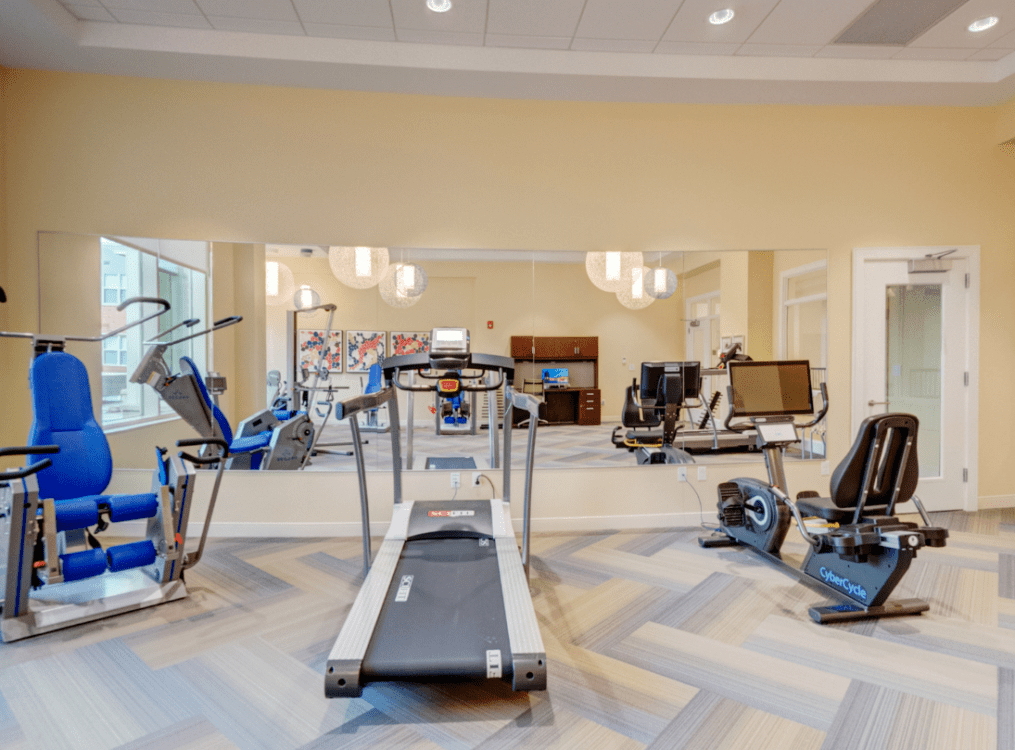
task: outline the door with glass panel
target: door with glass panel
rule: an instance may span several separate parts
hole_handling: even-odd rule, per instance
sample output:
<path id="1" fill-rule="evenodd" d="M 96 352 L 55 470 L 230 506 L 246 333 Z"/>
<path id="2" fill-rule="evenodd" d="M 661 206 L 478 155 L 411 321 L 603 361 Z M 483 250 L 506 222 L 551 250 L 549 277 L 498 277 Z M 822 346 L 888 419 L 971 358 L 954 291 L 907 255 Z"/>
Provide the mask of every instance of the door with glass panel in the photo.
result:
<path id="1" fill-rule="evenodd" d="M 714 367 L 718 361 L 720 338 L 720 292 L 716 291 L 686 299 L 686 361 L 699 361 L 703 370 Z M 702 402 L 707 405 L 716 389 L 721 388 L 717 378 L 707 376 L 702 378 L 701 393 Z M 699 409 L 690 409 L 690 419 L 697 424 L 703 415 Z M 725 413 L 724 409 L 718 409 L 716 413 Z"/>
<path id="2" fill-rule="evenodd" d="M 976 462 L 971 446 L 977 399 L 972 390 L 975 385 L 975 336 L 970 336 L 970 325 L 976 325 L 970 314 L 970 258 L 957 250 L 939 259 L 925 257 L 940 254 L 921 250 L 912 258 L 865 258 L 857 266 L 854 319 L 860 326 L 854 326 L 854 378 L 853 435 L 864 417 L 889 412 L 909 413 L 919 418 L 918 447 L 920 478 L 917 494 L 930 510 L 964 509 L 976 495 L 969 489 Z"/>

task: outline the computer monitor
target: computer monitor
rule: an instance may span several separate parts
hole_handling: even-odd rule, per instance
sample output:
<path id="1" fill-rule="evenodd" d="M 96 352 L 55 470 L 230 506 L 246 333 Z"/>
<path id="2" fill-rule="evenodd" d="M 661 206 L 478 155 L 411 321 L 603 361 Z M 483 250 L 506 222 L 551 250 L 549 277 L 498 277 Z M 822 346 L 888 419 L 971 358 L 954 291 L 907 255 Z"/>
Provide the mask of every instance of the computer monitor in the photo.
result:
<path id="1" fill-rule="evenodd" d="M 548 387 L 552 388 L 557 387 L 567 387 L 569 383 L 569 372 L 568 368 L 542 368 L 542 380 L 544 387 Z"/>
<path id="2" fill-rule="evenodd" d="M 785 416 L 814 413 L 809 360 L 787 361 L 754 361 L 744 362 L 730 361 L 729 366 L 730 384 L 733 390 L 733 410 L 735 415 L 744 417 Z"/>
<path id="3" fill-rule="evenodd" d="M 683 382 L 683 398 L 697 398 L 700 390 L 700 362 L 694 361 L 686 361 L 684 362 L 642 362 L 641 369 L 640 395 L 641 401 L 656 399 L 658 392 L 658 385 L 660 377 L 665 373 L 680 374 Z"/>

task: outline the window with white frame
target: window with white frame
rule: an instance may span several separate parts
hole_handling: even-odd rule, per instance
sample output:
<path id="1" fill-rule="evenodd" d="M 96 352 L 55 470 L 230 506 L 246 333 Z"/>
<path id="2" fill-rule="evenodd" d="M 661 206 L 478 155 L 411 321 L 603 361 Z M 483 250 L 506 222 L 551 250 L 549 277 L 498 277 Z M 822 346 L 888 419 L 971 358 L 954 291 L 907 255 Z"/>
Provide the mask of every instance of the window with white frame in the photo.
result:
<path id="1" fill-rule="evenodd" d="M 102 314 L 102 331 L 113 330 L 138 317 L 139 308 L 132 306 L 121 312 L 115 306 L 132 297 L 161 297 L 171 304 L 170 310 L 152 321 L 102 341 L 102 425 L 107 426 L 129 425 L 176 415 L 149 386 L 128 382 L 148 347 L 144 344 L 159 333 L 188 318 L 206 319 L 207 276 L 205 272 L 162 257 L 156 247 L 150 248 L 128 241 L 103 237 L 101 241 Z M 202 337 L 170 348 L 164 357 L 176 369 L 181 356 L 190 356 L 203 372 L 206 367 L 206 339 Z M 144 305 L 146 314 L 152 305 Z"/>
<path id="2" fill-rule="evenodd" d="M 784 271 L 781 275 L 782 297 L 780 323 L 781 359 L 808 359 L 812 368 L 825 368 L 827 364 L 827 285 L 825 260 Z"/>

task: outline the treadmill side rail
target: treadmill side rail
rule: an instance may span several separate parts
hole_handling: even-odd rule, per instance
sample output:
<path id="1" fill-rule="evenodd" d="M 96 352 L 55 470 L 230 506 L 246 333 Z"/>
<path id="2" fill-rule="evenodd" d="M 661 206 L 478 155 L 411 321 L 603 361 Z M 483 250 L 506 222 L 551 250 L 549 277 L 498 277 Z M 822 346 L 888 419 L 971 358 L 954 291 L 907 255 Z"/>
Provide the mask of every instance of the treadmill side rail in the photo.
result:
<path id="1" fill-rule="evenodd" d="M 325 696 L 330 698 L 339 697 L 359 697 L 363 691 L 360 676 L 362 663 L 404 545 L 403 539 L 385 539 L 377 553 L 372 567 L 344 623 L 328 659 L 325 675 Z"/>
<path id="2" fill-rule="evenodd" d="M 546 659 L 545 651 L 529 588 L 529 583 L 518 552 L 517 543 L 513 534 L 508 503 L 490 502 L 499 504 L 503 507 L 502 527 L 508 530 L 508 535 L 496 537 L 496 545 L 507 626 L 512 655 L 512 686 L 514 690 L 545 690 L 547 678 Z"/>

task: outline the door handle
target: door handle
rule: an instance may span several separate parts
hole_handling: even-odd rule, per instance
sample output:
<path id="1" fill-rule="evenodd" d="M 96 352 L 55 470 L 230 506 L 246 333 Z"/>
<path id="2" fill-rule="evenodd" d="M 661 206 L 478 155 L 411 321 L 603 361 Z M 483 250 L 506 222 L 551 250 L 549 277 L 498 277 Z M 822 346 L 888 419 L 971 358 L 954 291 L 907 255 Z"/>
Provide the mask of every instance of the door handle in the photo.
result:
<path id="1" fill-rule="evenodd" d="M 869 400 L 868 402 L 868 406 L 885 405 L 887 406 L 890 402 L 886 400 L 887 401 L 879 401 Z"/>

